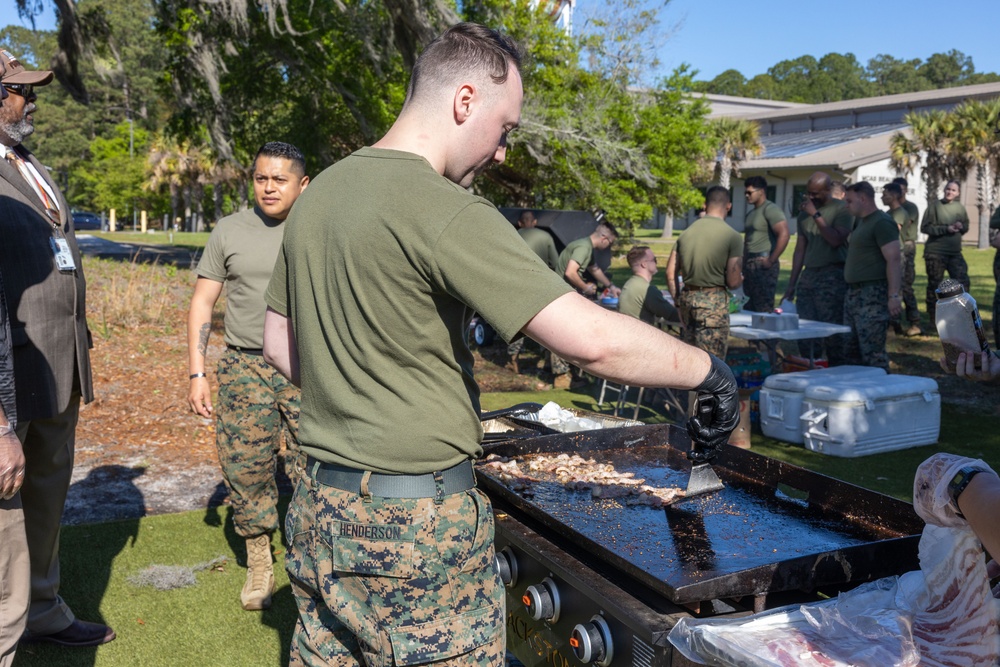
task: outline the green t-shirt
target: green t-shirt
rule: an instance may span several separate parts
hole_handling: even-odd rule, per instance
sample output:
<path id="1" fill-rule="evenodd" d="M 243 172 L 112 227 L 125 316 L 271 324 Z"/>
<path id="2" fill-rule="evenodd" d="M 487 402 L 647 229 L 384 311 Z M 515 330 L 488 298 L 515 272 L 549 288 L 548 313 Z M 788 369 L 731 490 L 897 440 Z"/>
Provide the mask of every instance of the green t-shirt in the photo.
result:
<path id="1" fill-rule="evenodd" d="M 678 316 L 675 307 L 663 296 L 662 292 L 641 276 L 633 275 L 626 282 L 622 288 L 619 298 L 618 308 L 619 312 L 639 319 L 648 324 L 652 324 L 657 316 L 662 317 L 670 321 L 678 321 Z"/>
<path id="2" fill-rule="evenodd" d="M 559 257 L 551 234 L 540 229 L 532 227 L 532 228 L 517 229 L 518 233 L 532 251 L 553 270 L 556 268 Z"/>
<path id="3" fill-rule="evenodd" d="M 910 216 L 908 211 L 902 206 L 890 210 L 889 214 L 897 225 L 899 232 L 899 238 L 900 242 L 913 241 L 917 241 L 918 231 L 918 226 L 915 221 Z"/>
<path id="4" fill-rule="evenodd" d="M 921 231 L 929 237 L 925 240 L 924 255 L 930 254 L 944 256 L 952 256 L 961 255 L 962 249 L 962 235 L 969 231 L 969 219 L 965 205 L 956 200 L 946 204 L 943 200 L 938 200 L 928 207 L 921 224 Z M 956 222 L 960 222 L 962 231 L 958 233 L 948 231 L 947 227 Z"/>
<path id="5" fill-rule="evenodd" d="M 835 248 L 829 245 L 819 232 L 818 226 L 814 218 L 803 211 L 798 216 L 798 233 L 804 235 L 807 241 L 804 263 L 804 267 L 814 269 L 836 264 L 842 264 L 846 261 L 847 249 L 846 244 Z M 845 202 L 831 198 L 828 203 L 818 209 L 825 223 L 829 226 L 850 231 L 853 227 L 854 217 L 848 212 Z"/>
<path id="6" fill-rule="evenodd" d="M 697 220 L 678 237 L 677 245 L 679 273 L 683 276 L 685 285 L 704 287 L 726 287 L 726 269 L 729 258 L 742 257 L 743 245 L 741 235 L 721 219 L 710 215 Z"/>
<path id="7" fill-rule="evenodd" d="M 479 390 L 473 376 L 473 357 L 466 343 L 467 325 L 474 310 L 483 315 L 504 339 L 510 340 L 538 311 L 570 290 L 527 246 L 493 205 L 439 175 L 422 157 L 404 152 L 365 147 L 323 171 L 300 196 L 288 219 L 284 241 L 266 297 L 271 308 L 291 318 L 299 352 L 302 394 L 299 437 L 304 451 L 319 459 L 355 468 L 392 473 L 425 473 L 446 468 L 480 454 Z"/>
<path id="8" fill-rule="evenodd" d="M 282 222 L 266 216 L 259 208 L 254 207 L 220 219 L 212 231 L 196 270 L 200 277 L 225 284 L 226 293 L 225 324 L 225 343 L 235 346 L 258 349 L 263 346 L 264 316 L 266 308 L 264 295 L 281 246 L 284 227 Z"/>
<path id="9" fill-rule="evenodd" d="M 848 251 L 844 271 L 844 279 L 848 284 L 877 280 L 886 280 L 886 263 L 881 248 L 886 244 L 899 239 L 899 230 L 895 221 L 885 211 L 877 210 L 860 220 L 849 238 Z"/>
<path id="10" fill-rule="evenodd" d="M 756 207 L 747 214 L 745 224 L 745 252 L 751 254 L 766 252 L 772 252 L 777 241 L 777 237 L 773 229 L 776 224 L 786 221 L 786 216 L 780 207 L 770 201 L 766 201 L 763 206 Z"/>
<path id="11" fill-rule="evenodd" d="M 565 272 L 570 260 L 575 260 L 579 265 L 578 275 L 583 279 L 586 269 L 592 264 L 593 254 L 593 245 L 589 236 L 576 240 L 568 244 L 559 255 L 556 267 L 556 273 L 565 279 Z"/>

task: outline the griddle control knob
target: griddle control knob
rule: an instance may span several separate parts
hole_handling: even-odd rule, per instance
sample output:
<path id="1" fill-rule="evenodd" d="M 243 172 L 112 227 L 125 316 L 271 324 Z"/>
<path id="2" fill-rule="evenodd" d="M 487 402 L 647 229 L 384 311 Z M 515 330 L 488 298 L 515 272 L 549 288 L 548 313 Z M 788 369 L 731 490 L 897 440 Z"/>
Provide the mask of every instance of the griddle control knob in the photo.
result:
<path id="1" fill-rule="evenodd" d="M 589 622 L 576 625 L 573 631 L 569 642 L 576 657 L 584 664 L 594 664 L 600 667 L 607 667 L 610 663 L 613 656 L 613 647 L 610 629 L 605 619 L 596 614 Z"/>
<path id="2" fill-rule="evenodd" d="M 522 599 L 529 614 L 533 619 L 554 622 L 558 620 L 560 612 L 560 599 L 558 590 L 554 581 L 550 578 L 546 578 L 540 583 L 527 587 Z"/>
<path id="3" fill-rule="evenodd" d="M 509 547 L 505 547 L 495 555 L 495 560 L 496 568 L 504 585 L 509 588 L 516 585 L 518 577 L 518 569 L 517 560 L 513 552 Z"/>

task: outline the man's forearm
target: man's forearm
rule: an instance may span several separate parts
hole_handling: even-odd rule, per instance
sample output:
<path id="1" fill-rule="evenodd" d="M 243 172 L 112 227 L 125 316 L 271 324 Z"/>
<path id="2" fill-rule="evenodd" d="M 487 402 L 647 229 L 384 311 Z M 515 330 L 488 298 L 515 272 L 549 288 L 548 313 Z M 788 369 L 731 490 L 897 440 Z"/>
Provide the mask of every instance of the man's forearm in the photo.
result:
<path id="1" fill-rule="evenodd" d="M 593 265 L 588 270 L 591 275 L 596 279 L 601 287 L 606 288 L 610 287 L 614 284 L 611 281 L 599 266 Z"/>
<path id="2" fill-rule="evenodd" d="M 289 318 L 268 307 L 265 316 L 263 356 L 266 362 L 277 370 L 296 387 L 301 385 L 298 351 L 291 322 Z"/>
<path id="3" fill-rule="evenodd" d="M 993 558 L 1000 559 L 1000 521 L 995 520 L 1000 507 L 1000 478 L 988 472 L 984 472 L 975 476 L 958 498 L 959 508 L 973 530 L 979 538 L 985 548 Z"/>
<path id="4" fill-rule="evenodd" d="M 189 373 L 203 373 L 206 369 L 206 358 L 211 329 L 211 322 L 212 308 L 193 302 L 189 311 L 187 325 L 189 361 Z"/>
<path id="5" fill-rule="evenodd" d="M 526 334 L 554 353 L 589 372 L 612 381 L 637 386 L 691 389 L 701 384 L 710 370 L 710 360 L 706 353 L 634 318 L 608 311 L 575 294 L 567 294 L 557 299 L 535 316 L 523 329 Z"/>

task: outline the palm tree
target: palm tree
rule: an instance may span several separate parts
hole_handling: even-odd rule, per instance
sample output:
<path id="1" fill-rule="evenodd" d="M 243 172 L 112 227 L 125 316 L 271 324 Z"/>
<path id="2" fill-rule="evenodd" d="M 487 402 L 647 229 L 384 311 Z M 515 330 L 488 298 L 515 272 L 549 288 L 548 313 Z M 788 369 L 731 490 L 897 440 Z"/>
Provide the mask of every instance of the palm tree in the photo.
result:
<path id="1" fill-rule="evenodd" d="M 909 137 L 903 132 L 898 132 L 891 137 L 890 142 L 892 153 L 890 164 L 898 171 L 905 174 L 911 173 L 913 169 L 919 163 L 921 152 L 925 157 L 923 177 L 927 185 L 928 205 L 938 198 L 941 181 L 949 180 L 964 180 L 970 167 L 968 160 L 962 157 L 961 151 L 957 151 L 955 137 L 955 118 L 950 114 L 942 110 L 933 110 L 926 113 L 910 112 L 902 118 L 909 126 Z"/>
<path id="2" fill-rule="evenodd" d="M 989 246 L 989 220 L 1000 173 L 1000 137 L 997 133 L 997 126 L 1000 119 L 1000 100 L 995 99 L 988 101 L 968 100 L 953 110 L 956 128 L 955 151 L 963 154 L 967 162 L 976 167 L 977 177 L 977 203 L 979 211 L 979 223 L 978 246 L 981 250 Z"/>
<path id="3" fill-rule="evenodd" d="M 760 141 L 758 125 L 754 121 L 724 117 L 719 117 L 709 121 L 711 132 L 715 140 L 717 148 L 716 168 L 718 173 L 718 183 L 729 190 L 732 175 L 739 176 L 739 165 L 749 158 L 760 155 L 764 152 L 764 148 Z"/>

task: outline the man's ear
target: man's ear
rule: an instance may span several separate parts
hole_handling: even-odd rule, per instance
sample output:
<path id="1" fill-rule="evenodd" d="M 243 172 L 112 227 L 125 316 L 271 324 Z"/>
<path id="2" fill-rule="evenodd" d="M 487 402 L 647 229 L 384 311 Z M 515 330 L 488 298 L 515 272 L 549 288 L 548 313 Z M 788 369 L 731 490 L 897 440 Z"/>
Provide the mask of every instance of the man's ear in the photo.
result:
<path id="1" fill-rule="evenodd" d="M 454 99 L 454 115 L 456 123 L 460 124 L 465 122 L 471 116 L 473 109 L 473 105 L 477 92 L 475 86 L 469 82 L 461 85 L 456 89 Z"/>

